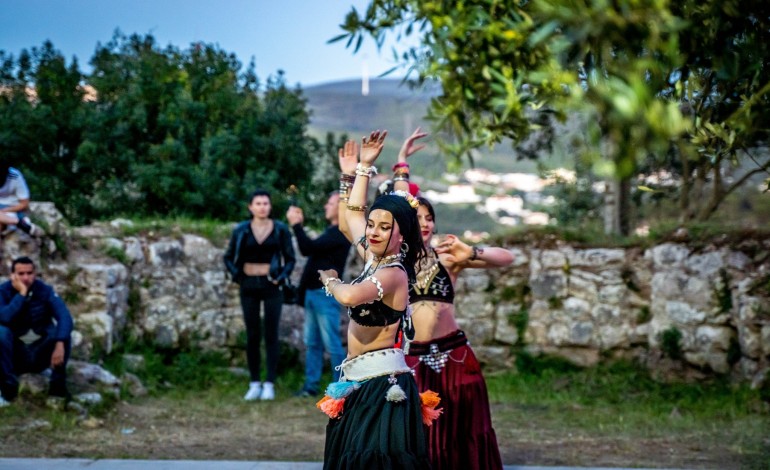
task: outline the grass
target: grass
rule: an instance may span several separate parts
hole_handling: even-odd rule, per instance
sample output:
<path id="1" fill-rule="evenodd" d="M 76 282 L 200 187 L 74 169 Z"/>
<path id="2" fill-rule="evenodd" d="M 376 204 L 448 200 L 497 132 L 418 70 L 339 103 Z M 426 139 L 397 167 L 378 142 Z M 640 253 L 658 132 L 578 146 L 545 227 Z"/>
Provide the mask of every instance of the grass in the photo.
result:
<path id="1" fill-rule="evenodd" d="M 236 347 L 227 354 L 222 352 L 187 349 L 181 351 L 167 350 L 129 344 L 128 346 L 112 353 L 104 361 L 104 367 L 119 376 L 126 370 L 122 358 L 125 353 L 138 354 L 144 357 L 144 365 L 140 370 L 134 371 L 153 397 L 165 397 L 172 400 L 186 400 L 192 395 L 213 397 L 232 394 L 242 395 L 245 391 L 249 378 L 246 374 L 247 368 L 243 346 Z M 283 393 L 288 397 L 302 386 L 304 378 L 304 370 L 299 367 L 299 359 L 296 352 L 285 347 L 281 350 L 280 375 L 277 380 L 276 387 L 279 399 Z"/>
<path id="2" fill-rule="evenodd" d="M 620 362 L 582 369 L 556 358 L 535 358 L 522 353 L 518 358 L 516 371 L 487 372 L 486 377 L 498 441 L 508 446 L 531 445 L 525 443 L 589 443 L 596 448 L 601 442 L 637 449 L 673 442 L 691 449 L 699 446 L 708 450 L 706 460 L 720 454 L 720 448 L 740 457 L 740 468 L 768 468 L 765 463 L 770 461 L 770 442 L 766 439 L 770 425 L 770 405 L 762 390 L 751 390 L 749 386 L 731 383 L 725 377 L 698 383 L 657 383 L 644 368 L 631 362 Z M 231 371 L 231 367 L 246 367 L 241 350 L 228 354 L 190 350 L 175 353 L 134 345 L 131 349 L 113 353 L 105 359 L 103 366 L 119 376 L 124 371 L 123 354 L 129 352 L 144 355 L 144 367 L 136 372 L 150 391 L 150 397 L 131 398 L 124 392 L 123 399 L 136 407 L 145 404 L 162 413 L 154 419 L 165 421 L 169 430 L 176 429 L 181 433 L 192 423 L 203 426 L 249 426 L 252 420 L 273 420 L 277 439 L 307 432 L 320 439 L 323 435 L 324 419 L 317 415 L 312 401 L 296 401 L 291 395 L 302 386 L 303 372 L 297 357 L 287 354 L 276 385 L 276 402 L 256 407 L 241 400 L 249 377 Z M 88 433 L 79 426 L 75 413 L 64 413 L 47 408 L 42 398 L 28 396 L 1 412 L 0 437 L 34 420 L 45 420 L 51 425 L 40 430 L 43 439 L 55 440 L 56 436 Z M 91 415 L 113 422 L 120 429 L 124 426 L 111 408 L 110 404 L 92 411 Z M 127 455 L 133 458 L 148 457 L 139 452 Z M 324 376 L 324 386 L 331 378 L 328 370 Z M 621 450 L 619 455 L 631 455 L 631 451 Z M 104 458 L 120 457 L 103 453 Z"/>
<path id="3" fill-rule="evenodd" d="M 121 225 L 119 229 L 121 236 L 130 236 L 143 235 L 152 237 L 173 236 L 180 236 L 184 234 L 196 234 L 207 239 L 218 246 L 223 246 L 229 238 L 233 228 L 233 224 L 211 219 L 194 219 L 186 217 L 177 217 L 164 219 L 152 218 L 131 218 L 131 225 Z"/>
<path id="4" fill-rule="evenodd" d="M 703 445 L 719 445 L 729 442 L 735 452 L 746 456 L 747 468 L 769 468 L 752 464 L 770 461 L 770 443 L 766 438 L 770 423 L 770 403 L 762 400 L 761 390 L 751 390 L 748 384 L 734 384 L 723 378 L 701 383 L 662 383 L 654 381 L 646 370 L 632 363 L 623 362 L 582 369 L 554 359 L 543 360 L 521 355 L 518 364 L 523 373 L 502 372 L 486 375 L 491 403 L 516 403 L 514 407 L 502 407 L 494 418 L 496 422 L 521 423 L 533 437 L 551 433 L 555 430 L 569 430 L 570 435 L 596 439 L 625 440 L 665 438 L 676 435 Z"/>

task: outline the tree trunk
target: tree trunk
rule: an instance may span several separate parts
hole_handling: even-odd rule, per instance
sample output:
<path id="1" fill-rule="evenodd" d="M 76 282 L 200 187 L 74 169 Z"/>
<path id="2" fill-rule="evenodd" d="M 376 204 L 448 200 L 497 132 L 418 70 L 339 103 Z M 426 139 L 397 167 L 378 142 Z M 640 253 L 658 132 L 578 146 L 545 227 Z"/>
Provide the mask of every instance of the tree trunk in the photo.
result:
<path id="1" fill-rule="evenodd" d="M 629 235 L 631 226 L 630 221 L 630 178 L 623 178 L 605 182 L 604 205 L 604 234 Z"/>
<path id="2" fill-rule="evenodd" d="M 690 162 L 688 156 L 683 152 L 679 152 L 682 156 L 682 183 L 679 201 L 679 208 L 680 212 L 679 217 L 679 223 L 683 223 L 687 221 L 687 214 L 690 210 L 690 198 L 691 186 L 692 186 Z"/>

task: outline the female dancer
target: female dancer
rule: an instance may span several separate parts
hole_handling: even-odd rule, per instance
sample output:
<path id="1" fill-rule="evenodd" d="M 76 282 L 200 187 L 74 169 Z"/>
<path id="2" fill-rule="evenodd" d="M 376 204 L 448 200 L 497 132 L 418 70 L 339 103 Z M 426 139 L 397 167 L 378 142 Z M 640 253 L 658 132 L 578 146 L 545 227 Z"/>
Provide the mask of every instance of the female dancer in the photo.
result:
<path id="1" fill-rule="evenodd" d="M 433 390 L 442 397 L 443 418 L 428 430 L 430 460 L 434 469 L 503 469 L 495 433 L 492 427 L 486 385 L 478 362 L 463 331 L 459 329 L 455 316 L 454 297 L 454 285 L 461 271 L 466 268 L 490 268 L 509 266 L 514 260 L 510 251 L 502 248 L 469 246 L 451 234 L 433 250 L 430 240 L 436 231 L 434 208 L 427 199 L 419 197 L 418 217 L 422 240 L 429 255 L 416 264 L 416 279 L 410 284 L 410 298 L 415 335 L 414 341 L 409 344 L 407 363 L 413 369 L 420 390 Z M 424 146 L 414 146 L 415 140 L 427 135 L 418 128 L 403 144 L 395 167 L 394 185 L 397 190 L 408 188 L 409 168 L 405 159 Z"/>
<path id="2" fill-rule="evenodd" d="M 233 280 L 240 285 L 240 296 L 247 336 L 247 358 L 251 379 L 249 388 L 243 399 L 248 400 L 273 400 L 275 396 L 274 387 L 280 348 L 278 336 L 283 300 L 280 286 L 291 273 L 295 264 L 295 256 L 288 225 L 270 218 L 271 200 L 269 192 L 257 189 L 251 196 L 248 208 L 252 219 L 241 222 L 234 230 L 224 257 L 225 265 Z M 260 346 L 262 334 L 262 323 L 260 317 L 260 304 L 264 304 L 264 330 L 267 373 L 265 383 L 261 382 L 261 361 Z"/>
<path id="3" fill-rule="evenodd" d="M 340 381 L 330 384 L 324 398 L 316 405 L 331 418 L 327 426 L 324 459 L 324 469 L 406 469 L 429 468 L 423 424 L 437 417 L 437 397 L 430 393 L 420 396 L 410 368 L 405 363 L 403 350 L 394 348 L 396 336 L 409 320 L 408 305 L 409 271 L 424 254 L 414 208 L 404 196 L 392 194 L 379 197 L 364 216 L 368 180 L 373 170 L 372 165 L 381 151 L 386 133 L 378 131 L 363 139 L 360 163 L 357 167 L 355 181 L 348 197 L 348 180 L 342 180 L 342 198 L 348 199 L 345 214 L 348 229 L 357 242 L 355 246 L 365 261 L 364 271 L 348 285 L 338 279 L 334 270 L 318 271 L 328 294 L 347 307 L 351 321 L 348 328 L 348 357 L 342 364 Z M 358 151 L 355 141 L 345 144 L 345 155 L 354 158 Z"/>

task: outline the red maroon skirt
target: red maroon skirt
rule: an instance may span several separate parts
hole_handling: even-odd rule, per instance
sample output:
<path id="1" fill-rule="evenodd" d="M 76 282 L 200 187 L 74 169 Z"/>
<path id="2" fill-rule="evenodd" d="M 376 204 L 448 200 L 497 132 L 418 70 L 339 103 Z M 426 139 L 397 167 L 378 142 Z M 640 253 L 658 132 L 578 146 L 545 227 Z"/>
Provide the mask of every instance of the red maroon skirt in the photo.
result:
<path id="1" fill-rule="evenodd" d="M 427 429 L 430 461 L 434 469 L 481 469 L 488 470 L 503 469 L 495 432 L 492 426 L 487 389 L 478 361 L 463 332 L 459 330 L 449 335 L 427 342 L 411 342 L 406 362 L 414 370 L 418 387 L 421 392 L 429 389 L 438 393 L 441 398 L 442 416 Z"/>

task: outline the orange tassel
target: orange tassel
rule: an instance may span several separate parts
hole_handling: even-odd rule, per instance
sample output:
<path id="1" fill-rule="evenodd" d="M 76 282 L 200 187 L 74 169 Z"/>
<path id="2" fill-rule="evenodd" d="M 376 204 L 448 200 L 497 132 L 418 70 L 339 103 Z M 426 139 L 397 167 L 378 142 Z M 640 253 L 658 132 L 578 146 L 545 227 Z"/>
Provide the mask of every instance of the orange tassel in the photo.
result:
<path id="1" fill-rule="evenodd" d="M 345 398 L 338 399 L 333 399 L 330 397 L 325 397 L 325 399 L 322 399 L 317 405 L 320 409 L 332 419 L 336 418 L 342 413 L 344 406 Z"/>
<path id="2" fill-rule="evenodd" d="M 321 409 L 322 402 L 323 403 L 328 400 L 332 398 L 327 395 L 325 395 L 316 403 L 316 407 L 320 409 Z"/>
<path id="3" fill-rule="evenodd" d="M 426 406 L 422 406 L 422 417 L 423 423 L 427 426 L 431 426 L 436 419 L 441 415 L 443 409 L 432 409 Z"/>
<path id="4" fill-rule="evenodd" d="M 431 408 L 435 408 L 440 402 L 440 396 L 435 392 L 430 390 L 426 390 L 426 391 L 420 394 L 421 401 L 423 405 Z"/>
<path id="5" fill-rule="evenodd" d="M 443 410 L 441 409 L 435 409 L 440 402 L 440 398 L 437 393 L 430 390 L 428 390 L 420 394 L 422 406 L 421 407 L 423 423 L 428 426 L 431 426 L 436 419 L 440 416 Z"/>

